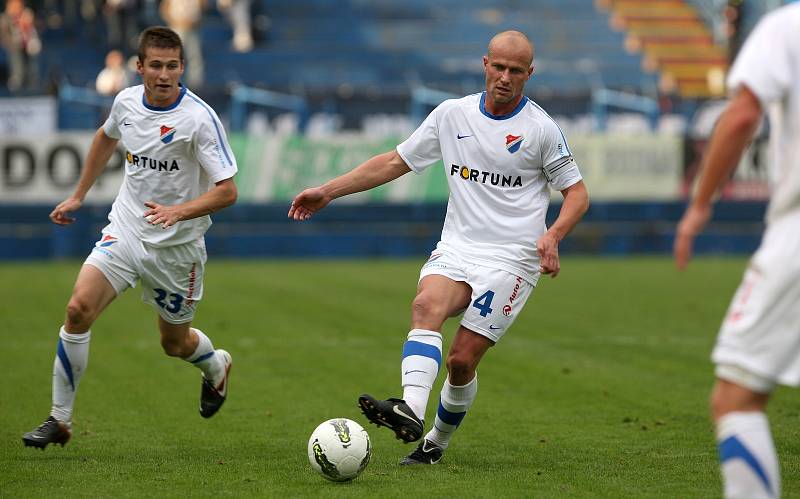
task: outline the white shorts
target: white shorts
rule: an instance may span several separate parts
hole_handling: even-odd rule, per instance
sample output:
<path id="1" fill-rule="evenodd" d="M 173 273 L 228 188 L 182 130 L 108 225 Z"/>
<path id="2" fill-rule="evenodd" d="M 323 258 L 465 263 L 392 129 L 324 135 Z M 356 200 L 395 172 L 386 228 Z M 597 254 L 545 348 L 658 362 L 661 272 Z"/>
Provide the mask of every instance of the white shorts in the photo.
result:
<path id="1" fill-rule="evenodd" d="M 484 266 L 467 263 L 456 253 L 435 249 L 420 271 L 420 280 L 429 275 L 442 275 L 454 281 L 464 282 L 471 287 L 471 302 L 464 311 L 461 325 L 496 342 L 505 334 L 523 308 L 535 286 L 523 278 L 507 271 Z"/>
<path id="2" fill-rule="evenodd" d="M 103 229 L 101 238 L 84 262 L 97 268 L 106 276 L 118 295 L 130 287 L 135 287 L 138 280 L 142 282 L 142 300 L 155 307 L 161 317 L 169 323 L 178 324 L 189 322 L 194 318 L 197 303 L 202 297 L 204 268 L 207 257 L 203 238 L 182 245 L 160 248 L 154 247 L 125 231 L 121 230 L 112 223 Z"/>
<path id="3" fill-rule="evenodd" d="M 725 317 L 711 358 L 717 366 L 717 376 L 760 392 L 767 392 L 776 384 L 795 386 L 800 385 L 800 257 L 800 213 L 786 216 L 772 224 L 765 233 L 761 245 L 752 258 Z M 734 374 L 743 371 L 741 375 Z"/>

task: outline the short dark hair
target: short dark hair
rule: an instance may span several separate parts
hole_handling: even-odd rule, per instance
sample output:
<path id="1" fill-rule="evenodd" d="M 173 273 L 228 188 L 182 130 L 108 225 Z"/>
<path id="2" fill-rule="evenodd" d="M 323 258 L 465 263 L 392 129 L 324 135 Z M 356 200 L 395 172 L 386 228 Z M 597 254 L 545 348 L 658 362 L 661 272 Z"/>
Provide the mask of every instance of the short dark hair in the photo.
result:
<path id="1" fill-rule="evenodd" d="M 138 53 L 138 58 L 140 62 L 144 62 L 147 48 L 154 48 L 179 49 L 179 57 L 181 62 L 184 62 L 184 53 L 182 41 L 177 33 L 168 27 L 160 26 L 154 26 L 146 29 L 142 32 L 139 38 Z"/>

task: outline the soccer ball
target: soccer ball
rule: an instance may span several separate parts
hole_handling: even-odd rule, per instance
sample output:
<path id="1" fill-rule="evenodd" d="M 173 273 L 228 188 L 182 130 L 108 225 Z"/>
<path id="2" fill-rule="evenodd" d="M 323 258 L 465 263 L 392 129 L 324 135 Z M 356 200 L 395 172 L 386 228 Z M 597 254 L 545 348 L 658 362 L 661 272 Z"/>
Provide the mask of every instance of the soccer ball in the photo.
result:
<path id="1" fill-rule="evenodd" d="M 311 466 L 326 479 L 340 482 L 352 480 L 360 474 L 367 466 L 371 457 L 371 448 L 369 436 L 365 429 L 357 423 L 349 419 L 343 418 L 334 418 L 321 423 L 312 433 L 308 443 L 308 455 Z"/>

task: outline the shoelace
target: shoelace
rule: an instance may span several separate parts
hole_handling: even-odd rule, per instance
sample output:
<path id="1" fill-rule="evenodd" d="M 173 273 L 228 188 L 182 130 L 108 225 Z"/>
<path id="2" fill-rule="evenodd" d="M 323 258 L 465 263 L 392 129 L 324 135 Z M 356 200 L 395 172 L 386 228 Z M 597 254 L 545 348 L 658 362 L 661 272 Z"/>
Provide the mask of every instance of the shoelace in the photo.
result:
<path id="1" fill-rule="evenodd" d="M 424 443 L 423 445 L 414 450 L 410 457 L 411 457 L 418 460 L 424 459 L 428 459 L 428 452 L 424 450 Z"/>
<path id="2" fill-rule="evenodd" d="M 57 421 L 51 420 L 47 420 L 41 424 L 37 429 L 37 431 L 42 430 L 46 428 L 48 428 L 54 424 L 57 424 Z"/>

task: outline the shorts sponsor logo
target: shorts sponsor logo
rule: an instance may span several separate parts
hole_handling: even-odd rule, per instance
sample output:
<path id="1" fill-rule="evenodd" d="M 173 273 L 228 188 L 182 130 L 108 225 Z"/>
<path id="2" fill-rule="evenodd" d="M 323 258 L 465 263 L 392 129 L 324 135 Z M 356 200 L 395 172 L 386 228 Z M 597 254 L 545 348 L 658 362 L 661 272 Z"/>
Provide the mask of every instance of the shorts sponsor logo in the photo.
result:
<path id="1" fill-rule="evenodd" d="M 511 294 L 508 299 L 508 303 L 503 307 L 502 311 L 505 316 L 510 316 L 512 312 L 512 306 L 514 302 L 518 296 L 521 285 L 523 281 L 521 277 L 516 277 L 516 282 Z"/>
<path id="2" fill-rule="evenodd" d="M 519 187 L 523 186 L 521 176 L 507 175 L 479 170 L 460 165 L 452 164 L 450 174 L 452 176 L 458 175 L 462 180 L 469 181 L 485 184 L 489 184 L 502 187 Z"/>
<path id="3" fill-rule="evenodd" d="M 522 142 L 525 138 L 522 136 L 516 136 L 510 134 L 506 136 L 506 147 L 509 152 L 513 154 L 519 150 Z"/>
<path id="4" fill-rule="evenodd" d="M 191 306 L 194 302 L 193 298 L 195 290 L 196 280 L 196 263 L 193 263 L 191 269 L 189 273 L 189 282 L 188 291 L 186 297 L 186 305 Z"/>

